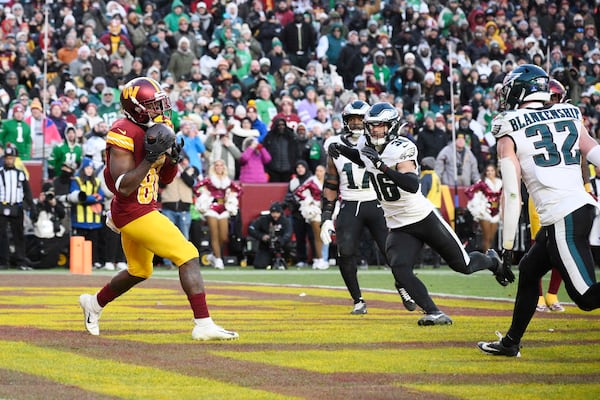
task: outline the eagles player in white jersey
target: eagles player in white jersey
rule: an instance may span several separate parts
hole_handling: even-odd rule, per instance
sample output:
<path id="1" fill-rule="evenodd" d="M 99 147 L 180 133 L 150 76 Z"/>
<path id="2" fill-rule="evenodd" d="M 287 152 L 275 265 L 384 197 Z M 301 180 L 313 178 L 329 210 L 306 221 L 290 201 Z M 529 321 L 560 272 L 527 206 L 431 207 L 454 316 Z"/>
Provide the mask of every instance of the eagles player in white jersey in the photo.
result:
<path id="1" fill-rule="evenodd" d="M 535 312 L 539 290 L 539 280 L 554 266 L 560 271 L 567 292 L 571 298 L 582 310 L 589 311 L 600 307 L 600 284 L 596 283 L 594 265 L 589 243 L 589 235 L 595 212 L 595 203 L 584 187 L 580 166 L 582 153 L 593 165 L 600 165 L 600 147 L 583 126 L 580 109 L 566 102 L 545 106 L 550 97 L 548 86 L 549 78 L 545 71 L 535 65 L 525 64 L 516 68 L 505 77 L 500 95 L 500 106 L 504 111 L 493 120 L 492 131 L 498 139 L 497 146 L 504 186 L 503 197 L 503 231 L 504 265 L 509 266 L 521 208 L 520 183 L 522 179 L 532 198 L 542 226 L 535 239 L 535 243 L 519 263 L 519 281 L 512 322 L 506 336 L 495 342 L 479 342 L 478 347 L 486 353 L 512 357 L 520 357 L 520 343 L 528 325 Z"/>
<path id="2" fill-rule="evenodd" d="M 499 257 L 493 249 L 486 254 L 478 252 L 467 253 L 454 231 L 443 219 L 429 200 L 423 196 L 419 188 L 416 145 L 406 138 L 399 135 L 399 115 L 397 109 L 389 103 L 381 102 L 373 105 L 365 116 L 365 134 L 359 139 L 356 150 L 339 144 L 330 145 L 330 156 L 341 154 L 366 168 L 384 213 L 389 232 L 386 243 L 386 255 L 396 281 L 406 289 L 409 294 L 426 314 L 418 320 L 418 325 L 442 325 L 451 324 L 452 320 L 438 308 L 430 296 L 424 284 L 414 273 L 413 269 L 420 251 L 425 243 L 440 254 L 452 269 L 463 274 L 470 274 L 477 271 L 487 269 L 491 270 L 500 284 L 505 285 L 514 280 L 511 270 L 505 271 Z"/>
<path id="3" fill-rule="evenodd" d="M 327 166 L 322 199 L 322 222 L 320 234 L 323 244 L 329 244 L 331 240 L 331 233 L 335 230 L 340 272 L 347 288 L 354 302 L 354 307 L 350 314 L 358 315 L 367 313 L 366 303 L 362 297 L 357 275 L 357 253 L 360 238 L 363 227 L 367 227 L 382 253 L 385 254 L 385 243 L 387 235 L 387 228 L 383 213 L 364 166 L 359 166 L 342 155 L 334 159 L 328 155 L 327 160 Z M 344 129 L 343 134 L 330 137 L 325 143 L 325 149 L 335 142 L 353 149 L 364 132 L 364 117 L 370 106 L 365 101 L 355 100 L 345 106 L 342 113 L 343 125 Z M 412 311 L 416 310 L 416 305 L 404 288 L 396 284 L 396 288 L 401 296 L 406 309 Z M 332 215 L 339 195 L 341 199 L 335 229 L 332 219 Z"/>

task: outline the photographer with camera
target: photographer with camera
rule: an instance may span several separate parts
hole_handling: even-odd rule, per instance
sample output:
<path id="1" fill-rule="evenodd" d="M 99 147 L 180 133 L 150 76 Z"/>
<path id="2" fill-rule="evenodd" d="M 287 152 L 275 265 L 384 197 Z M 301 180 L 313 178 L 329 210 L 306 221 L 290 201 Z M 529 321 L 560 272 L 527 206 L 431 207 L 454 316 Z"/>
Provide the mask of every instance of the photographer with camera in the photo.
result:
<path id="1" fill-rule="evenodd" d="M 248 230 L 249 235 L 257 240 L 259 244 L 254 260 L 254 269 L 270 269 L 269 267 L 283 270 L 286 269 L 286 264 L 284 254 L 289 252 L 289 247 L 291 243 L 292 228 L 288 218 L 283 217 L 283 208 L 280 203 L 276 202 L 270 205 L 269 214 L 262 215 L 250 223 Z"/>
<path id="2" fill-rule="evenodd" d="M 33 268 L 53 268 L 57 266 L 61 252 L 66 251 L 69 245 L 69 236 L 63 224 L 63 221 L 67 214 L 63 203 L 59 201 L 55 193 L 55 190 L 51 183 L 45 183 L 34 207 L 35 211 L 32 217 L 33 235 L 27 235 L 27 257 L 31 260 Z"/>
<path id="3" fill-rule="evenodd" d="M 32 219 L 34 230 L 34 234 L 37 238 L 41 238 L 45 239 L 64 236 L 66 230 L 62 224 L 62 221 L 66 215 L 65 207 L 57 198 L 54 188 L 51 183 L 45 183 L 35 205 L 36 212 L 33 214 L 38 218 Z"/>

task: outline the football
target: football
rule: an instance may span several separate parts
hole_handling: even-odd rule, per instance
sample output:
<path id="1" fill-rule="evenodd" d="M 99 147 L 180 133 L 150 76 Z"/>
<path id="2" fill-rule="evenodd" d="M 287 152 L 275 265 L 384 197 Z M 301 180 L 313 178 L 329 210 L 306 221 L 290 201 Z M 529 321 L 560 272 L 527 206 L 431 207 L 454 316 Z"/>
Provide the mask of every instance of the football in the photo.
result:
<path id="1" fill-rule="evenodd" d="M 163 148 L 163 151 L 165 151 L 172 146 L 175 142 L 176 136 L 174 131 L 168 124 L 164 123 L 156 123 L 151 127 L 146 130 L 146 135 L 145 140 L 147 144 L 152 145 L 156 144 Z M 156 143 L 159 142 L 160 144 Z"/>

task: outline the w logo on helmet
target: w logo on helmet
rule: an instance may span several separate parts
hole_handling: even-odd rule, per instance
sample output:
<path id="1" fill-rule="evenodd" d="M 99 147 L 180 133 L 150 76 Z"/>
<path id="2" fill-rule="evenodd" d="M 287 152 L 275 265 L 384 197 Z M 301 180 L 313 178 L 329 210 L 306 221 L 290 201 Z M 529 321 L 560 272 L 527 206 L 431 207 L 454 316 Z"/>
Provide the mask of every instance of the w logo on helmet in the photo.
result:
<path id="1" fill-rule="evenodd" d="M 140 87 L 138 86 L 126 86 L 123 90 L 122 94 L 124 99 L 135 98 L 136 98 L 137 94 L 140 89 Z"/>

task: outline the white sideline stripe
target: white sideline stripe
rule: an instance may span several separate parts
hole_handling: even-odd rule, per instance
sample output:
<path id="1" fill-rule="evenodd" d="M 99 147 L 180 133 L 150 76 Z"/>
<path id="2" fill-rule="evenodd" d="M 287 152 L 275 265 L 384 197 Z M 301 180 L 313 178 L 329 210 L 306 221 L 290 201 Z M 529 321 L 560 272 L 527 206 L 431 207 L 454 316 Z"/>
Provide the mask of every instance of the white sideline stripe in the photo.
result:
<path id="1" fill-rule="evenodd" d="M 347 287 L 341 286 L 318 285 L 296 284 L 287 284 L 251 282 L 245 282 L 211 279 L 205 271 L 201 271 L 206 281 L 217 283 L 254 286 L 272 286 L 296 288 L 307 288 L 330 289 L 346 291 Z M 431 295 L 449 298 L 464 299 L 501 301 L 514 303 L 515 299 L 478 296 L 450 294 L 443 293 L 429 292 Z M 418 274 L 429 275 L 457 275 L 456 271 L 419 271 Z M 375 288 L 361 288 L 362 291 L 367 291 L 381 293 L 398 293 L 394 290 Z M 291 271 L 289 270 L 284 272 L 286 275 L 301 275 L 306 273 L 306 271 Z M 230 274 L 234 274 L 238 275 L 240 271 L 221 271 L 217 272 L 219 276 Z M 262 271 L 244 271 L 244 274 L 261 275 L 268 271 L 260 270 Z M 368 273 L 379 273 L 388 275 L 391 271 L 385 271 L 371 271 Z M 329 271 L 320 271 L 320 273 L 332 273 L 339 274 L 339 270 L 333 270 Z M 160 276 L 161 278 L 172 279 L 179 279 L 178 277 L 164 276 Z M 561 304 L 572 305 L 576 304 L 561 301 Z M 274 273 L 281 273 L 281 271 L 274 271 Z M 154 276 L 159 275 L 155 273 Z"/>
<path id="2" fill-rule="evenodd" d="M 318 285 L 287 284 L 263 283 L 246 283 L 231 281 L 226 281 L 218 280 L 220 281 L 211 280 L 211 282 L 218 283 L 235 284 L 239 284 L 253 286 L 276 286 L 281 287 L 304 288 L 330 289 L 346 291 L 345 287 L 338 286 Z M 475 296 L 437 293 L 433 292 L 429 292 L 430 295 L 446 297 L 447 298 L 479 300 L 487 300 L 504 301 L 514 303 L 514 299 Z M 396 290 L 383 289 L 377 288 L 361 288 L 361 291 L 366 291 L 380 293 L 397 294 Z M 561 304 L 570 304 L 572 303 L 561 302 Z"/>

